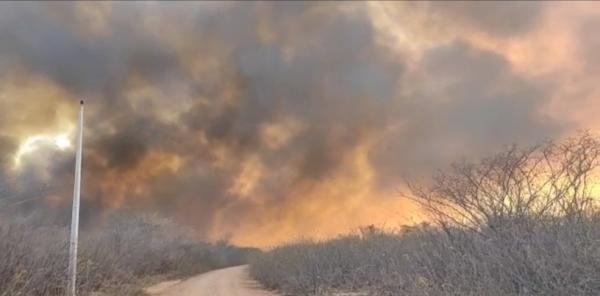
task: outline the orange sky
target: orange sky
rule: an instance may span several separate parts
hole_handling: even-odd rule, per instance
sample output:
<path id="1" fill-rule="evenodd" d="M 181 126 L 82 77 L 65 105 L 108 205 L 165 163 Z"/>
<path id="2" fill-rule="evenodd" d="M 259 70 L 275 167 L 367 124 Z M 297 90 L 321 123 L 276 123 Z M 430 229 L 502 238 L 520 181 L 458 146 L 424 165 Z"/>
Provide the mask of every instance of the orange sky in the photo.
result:
<path id="1" fill-rule="evenodd" d="M 86 98 L 86 137 L 84 165 L 84 220 L 93 222 L 109 210 L 127 207 L 136 210 L 157 212 L 193 227 L 203 239 L 229 239 L 236 244 L 266 247 L 298 238 L 324 238 L 371 224 L 393 228 L 422 220 L 419 210 L 401 195 L 404 180 L 425 180 L 434 171 L 462 158 L 476 159 L 514 143 L 524 145 L 550 138 L 562 138 L 582 129 L 594 131 L 600 123 L 595 115 L 600 89 L 595 81 L 600 72 L 600 39 L 596 33 L 600 5 L 595 3 L 525 2 L 390 2 L 304 3 L 132 2 L 20 3 L 2 2 L 0 8 L 0 175 L 12 192 L 53 197 L 35 206 L 60 211 L 68 209 L 72 179 L 74 119 L 79 98 Z M 47 186 L 43 193 L 32 189 Z"/>

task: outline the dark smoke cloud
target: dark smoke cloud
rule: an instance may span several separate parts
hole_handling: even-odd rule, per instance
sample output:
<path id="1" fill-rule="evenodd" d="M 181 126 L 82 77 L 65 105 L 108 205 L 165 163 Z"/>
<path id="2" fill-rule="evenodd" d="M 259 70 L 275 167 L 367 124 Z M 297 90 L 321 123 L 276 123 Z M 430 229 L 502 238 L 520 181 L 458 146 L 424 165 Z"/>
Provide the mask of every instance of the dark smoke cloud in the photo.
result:
<path id="1" fill-rule="evenodd" d="M 381 168 L 381 178 L 402 176 L 409 177 L 417 170 L 425 169 L 424 173 L 431 173 L 431 168 L 440 168 L 461 157 L 482 157 L 511 143 L 531 144 L 559 134 L 563 127 L 558 123 L 540 113 L 549 95 L 548 90 L 542 89 L 515 74 L 506 60 L 501 56 L 493 52 L 477 49 L 465 42 L 460 40 L 426 51 L 419 63 L 418 72 L 413 74 L 429 82 L 412 93 L 398 108 L 404 123 L 402 128 L 391 134 L 372 156 Z"/>
<path id="2" fill-rule="evenodd" d="M 23 4 L 3 3 L 0 13 L 0 50 L 13 63 L 37 74 L 46 76 L 79 95 L 101 93 L 105 99 L 117 98 L 124 87 L 124 83 L 131 74 L 139 75 L 150 82 L 159 83 L 178 69 L 176 56 L 168 47 L 145 31 L 139 30 L 135 22 L 140 20 L 134 12 L 130 19 L 124 14 L 115 13 L 117 17 L 106 20 L 109 25 L 108 34 L 101 36 L 87 36 L 78 30 L 78 26 L 85 27 L 83 21 L 77 19 L 76 4 L 61 3 L 56 7 L 51 3 L 37 3 L 32 2 Z M 123 5 L 122 10 L 132 11 L 133 7 Z"/>
<path id="3" fill-rule="evenodd" d="M 141 210 L 157 210 L 195 227 L 202 236 L 213 238 L 230 237 L 238 243 L 264 245 L 301 235 L 312 235 L 327 215 L 337 215 L 329 234 L 371 219 L 370 208 L 383 201 L 377 196 L 400 186 L 398 178 L 428 172 L 462 156 L 482 155 L 498 146 L 561 134 L 562 125 L 538 113 L 550 96 L 548 91 L 516 73 L 505 57 L 458 39 L 431 47 L 418 58 L 402 55 L 380 41 L 365 3 L 263 2 L 259 3 L 148 3 L 130 2 L 105 4 L 83 3 L 0 3 L 0 91 L 17 88 L 14 81 L 31 81 L 66 96 L 37 93 L 38 109 L 21 110 L 19 98 L 0 98 L 0 145 L 3 159 L 9 159 L 0 174 L 11 173 L 28 182 L 51 184 L 61 209 L 68 208 L 72 174 L 72 151 L 48 147 L 32 152 L 18 170 L 12 168 L 13 157 L 25 137 L 46 132 L 66 119 L 73 123 L 78 97 L 87 97 L 84 187 L 85 218 L 92 220 L 107 209 L 126 206 Z M 463 3 L 451 5 L 435 3 L 431 9 L 502 36 L 526 32 L 533 26 L 543 6 L 518 4 L 519 9 L 495 2 L 492 7 Z M 358 198 L 353 179 L 371 186 Z M 15 120 L 18 112 L 26 112 L 27 120 Z M 48 130 L 34 123 L 42 117 Z M 365 217 L 355 217 L 361 207 L 365 209 Z M 377 181 L 371 181 L 371 169 Z"/>
<path id="4" fill-rule="evenodd" d="M 144 157 L 147 152 L 146 144 L 143 141 L 135 132 L 124 131 L 110 138 L 106 139 L 104 145 L 101 145 L 102 153 L 106 155 L 108 162 L 108 167 L 113 168 L 124 168 L 133 167 Z"/>

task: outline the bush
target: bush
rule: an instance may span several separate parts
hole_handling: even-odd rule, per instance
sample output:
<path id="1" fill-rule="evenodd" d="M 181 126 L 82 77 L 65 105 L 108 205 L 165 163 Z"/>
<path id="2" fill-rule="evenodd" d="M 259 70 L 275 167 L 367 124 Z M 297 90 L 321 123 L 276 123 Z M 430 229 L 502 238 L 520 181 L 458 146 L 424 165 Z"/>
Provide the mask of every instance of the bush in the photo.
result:
<path id="1" fill-rule="evenodd" d="M 587 134 L 560 144 L 549 143 L 522 150 L 514 147 L 502 153 L 476 164 L 464 162 L 456 165 L 448 172 L 440 172 L 429 186 L 411 186 L 412 198 L 431 214 L 432 225 L 423 224 L 394 231 L 383 232 L 373 227 L 364 228 L 357 234 L 344 236 L 325 242 L 302 242 L 276 248 L 256 258 L 251 265 L 251 274 L 267 286 L 295 295 L 329 295 L 337 291 L 356 292 L 368 295 L 600 295 L 600 211 L 593 193 L 593 182 L 600 152 L 599 140 Z"/>
<path id="2" fill-rule="evenodd" d="M 104 291 L 112 295 L 134 295 L 139 293 L 140 280 L 153 275 L 185 276 L 221 267 L 243 264 L 249 251 L 231 246 L 225 243 L 212 244 L 198 241 L 192 238 L 190 232 L 171 222 L 153 215 L 131 215 L 120 211 L 109 216 L 104 224 L 84 231 L 80 234 L 78 264 L 78 291 L 80 295 L 87 295 L 94 291 Z M 35 215 L 24 217 L 4 214 L 0 219 L 0 295 L 65 295 L 68 251 L 68 228 L 50 224 L 46 226 Z"/>

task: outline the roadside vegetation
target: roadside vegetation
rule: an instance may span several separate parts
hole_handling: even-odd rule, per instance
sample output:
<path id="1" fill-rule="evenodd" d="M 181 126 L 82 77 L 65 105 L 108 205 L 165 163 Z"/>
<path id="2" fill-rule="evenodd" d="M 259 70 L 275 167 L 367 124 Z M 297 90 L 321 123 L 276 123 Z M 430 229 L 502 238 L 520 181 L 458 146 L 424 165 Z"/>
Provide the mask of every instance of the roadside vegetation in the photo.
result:
<path id="1" fill-rule="evenodd" d="M 96 291 L 100 295 L 143 295 L 141 288 L 149 277 L 181 277 L 218 268 L 245 263 L 249 253 L 256 252 L 251 249 L 236 248 L 225 243 L 212 244 L 199 241 L 193 238 L 190 232 L 168 220 L 152 215 L 136 215 L 124 212 L 118 212 L 106 217 L 104 224 L 83 230 L 80 235 L 78 270 L 78 295 L 89 295 Z M 43 215 L 34 213 L 27 216 L 3 213 L 0 217 L 0 296 L 66 295 L 66 283 L 69 229 L 52 223 Z"/>
<path id="2" fill-rule="evenodd" d="M 594 136 L 584 134 L 560 143 L 546 143 L 525 149 L 512 148 L 477 163 L 462 162 L 454 165 L 450 170 L 438 173 L 426 186 L 409 185 L 411 198 L 430 214 L 430 223 L 393 230 L 380 230 L 372 226 L 362 228 L 359 232 L 320 242 L 304 241 L 278 247 L 255 258 L 251 265 L 251 275 L 267 287 L 292 295 L 333 295 L 337 292 L 354 292 L 358 295 L 600 295 L 600 212 L 596 194 L 600 192 L 600 182 L 597 170 L 600 153 L 600 141 Z"/>

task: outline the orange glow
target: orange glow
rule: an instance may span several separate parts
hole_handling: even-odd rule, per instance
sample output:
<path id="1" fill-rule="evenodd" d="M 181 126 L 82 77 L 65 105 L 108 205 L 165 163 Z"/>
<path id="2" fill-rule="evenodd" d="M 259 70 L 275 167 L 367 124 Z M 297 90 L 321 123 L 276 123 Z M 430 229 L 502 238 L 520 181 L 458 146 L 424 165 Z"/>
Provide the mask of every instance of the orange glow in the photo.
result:
<path id="1" fill-rule="evenodd" d="M 443 2 L 428 2 L 359 2 L 294 5 L 290 3 L 162 3 L 77 2 L 63 6 L 29 5 L 21 9 L 0 11 L 0 42 L 0 175 L 29 182 L 43 182 L 57 189 L 49 194 L 48 205 L 59 208 L 68 202 L 72 188 L 73 135 L 79 99 L 86 98 L 84 161 L 84 190 L 82 196 L 91 216 L 125 206 L 156 211 L 195 229 L 202 238 L 227 239 L 241 245 L 268 247 L 299 238 L 327 238 L 371 224 L 392 229 L 426 219 L 417 206 L 399 194 L 404 177 L 426 177 L 460 159 L 476 160 L 513 143 L 524 146 L 548 139 L 561 139 L 582 130 L 599 130 L 600 85 L 597 81 L 600 64 L 593 53 L 600 52 L 600 40 L 584 28 L 596 30 L 600 4 L 589 2 L 569 3 L 549 2 L 518 20 L 518 13 L 494 22 L 477 10 L 459 9 L 476 2 L 457 2 L 450 12 Z M 600 194 L 600 182 L 595 182 L 591 192 Z M 26 26 L 17 21 L 35 15 Z"/>

